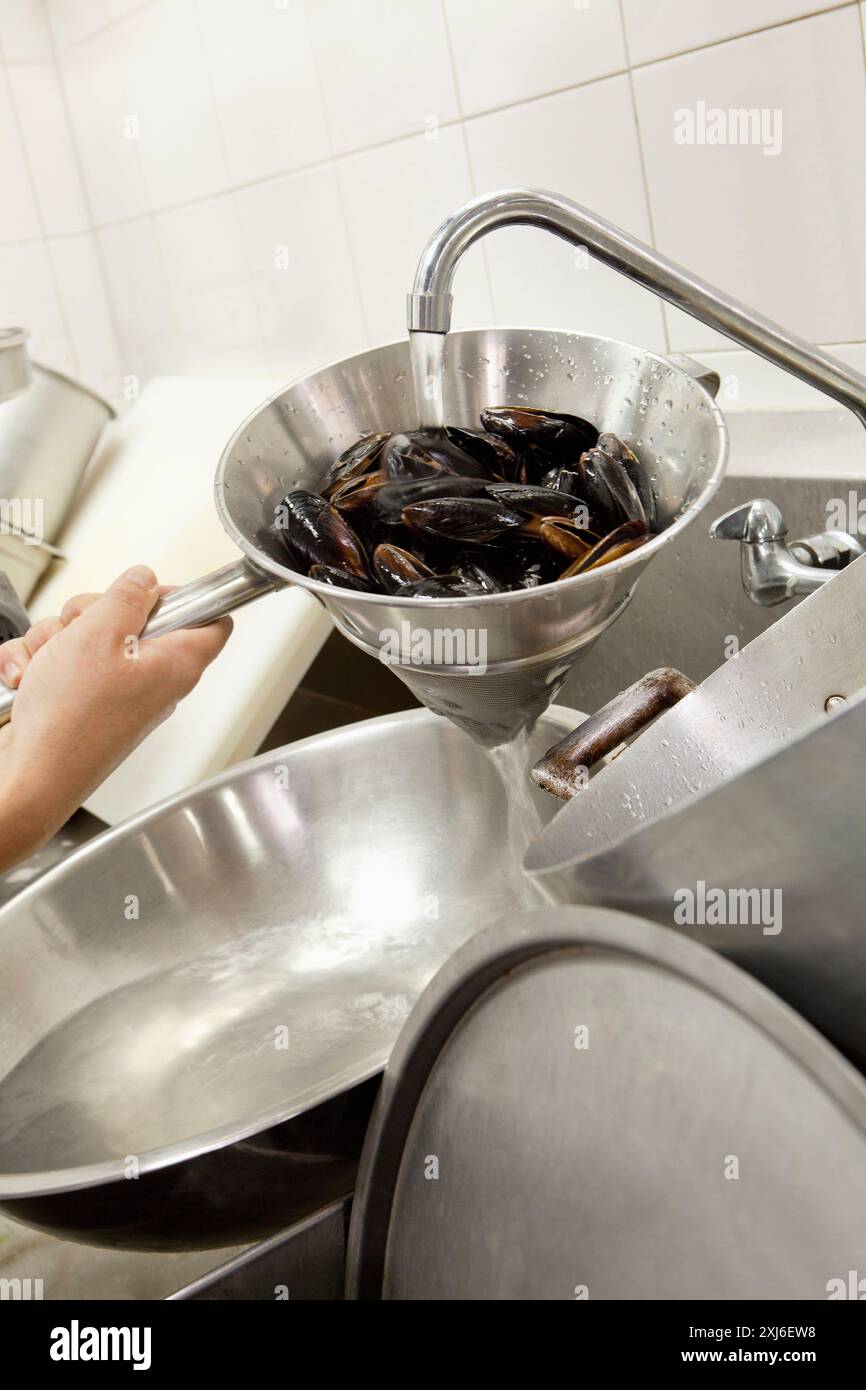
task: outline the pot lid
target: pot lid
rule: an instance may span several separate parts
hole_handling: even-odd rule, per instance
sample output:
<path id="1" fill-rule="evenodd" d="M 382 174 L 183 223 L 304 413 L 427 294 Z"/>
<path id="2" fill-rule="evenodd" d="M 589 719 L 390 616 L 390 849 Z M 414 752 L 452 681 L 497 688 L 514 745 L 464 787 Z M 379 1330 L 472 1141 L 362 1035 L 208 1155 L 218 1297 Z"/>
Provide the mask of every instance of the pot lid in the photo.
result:
<path id="1" fill-rule="evenodd" d="M 450 1299 L 827 1298 L 831 1279 L 846 1280 L 862 1258 L 862 1231 L 866 1225 L 866 1087 L 861 1077 L 790 1009 L 715 952 L 639 919 L 606 910 L 570 908 L 512 917 L 477 936 L 443 967 L 414 1009 L 391 1058 L 364 1151 L 350 1233 L 347 1286 L 351 1298 Z"/>

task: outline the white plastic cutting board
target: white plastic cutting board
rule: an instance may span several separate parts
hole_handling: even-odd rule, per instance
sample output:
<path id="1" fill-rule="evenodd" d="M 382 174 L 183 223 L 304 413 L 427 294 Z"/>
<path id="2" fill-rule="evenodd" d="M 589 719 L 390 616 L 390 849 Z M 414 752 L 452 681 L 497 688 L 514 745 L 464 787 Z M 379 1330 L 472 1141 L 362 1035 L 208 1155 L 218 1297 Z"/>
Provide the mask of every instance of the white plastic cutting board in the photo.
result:
<path id="1" fill-rule="evenodd" d="M 54 564 L 28 606 L 34 619 L 56 613 L 71 594 L 104 589 L 118 574 L 134 563 L 149 563 L 163 584 L 183 584 L 240 557 L 237 549 L 223 531 L 213 505 L 213 477 L 223 446 L 242 420 L 281 384 L 262 380 L 233 381 L 165 378 L 152 381 L 132 408 L 107 428 L 67 524 L 57 543 L 69 559 Z M 253 754 L 310 665 L 332 627 L 323 607 L 302 590 L 289 588 L 260 599 L 234 615 L 235 628 L 228 645 L 195 690 L 86 803 L 88 810 L 112 824 Z"/>

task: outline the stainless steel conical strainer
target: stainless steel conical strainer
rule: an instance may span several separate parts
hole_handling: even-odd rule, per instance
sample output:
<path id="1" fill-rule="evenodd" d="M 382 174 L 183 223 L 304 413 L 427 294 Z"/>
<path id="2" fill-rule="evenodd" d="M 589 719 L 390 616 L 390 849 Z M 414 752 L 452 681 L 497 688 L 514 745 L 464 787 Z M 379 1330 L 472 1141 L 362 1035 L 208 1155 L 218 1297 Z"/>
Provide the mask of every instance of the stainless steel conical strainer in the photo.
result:
<path id="1" fill-rule="evenodd" d="M 376 657 L 396 635 L 407 658 L 393 667 L 423 702 L 489 744 L 504 742 L 548 706 L 572 664 L 622 611 L 643 568 L 658 550 L 672 542 L 716 491 L 726 462 L 727 440 L 723 418 L 707 391 L 688 371 L 655 354 L 608 339 L 542 330 L 493 328 L 449 334 L 446 345 L 444 390 L 446 419 L 456 424 L 473 425 L 485 405 L 517 402 L 576 412 L 634 442 L 656 482 L 660 522 L 668 528 L 631 555 L 580 577 L 536 589 L 446 601 L 337 590 L 293 571 L 279 535 L 270 528 L 276 505 L 293 488 L 319 489 L 331 462 L 362 433 L 418 427 L 407 340 L 375 349 L 311 374 L 275 395 L 241 425 L 223 452 L 216 474 L 216 503 L 224 527 L 245 554 L 242 560 L 172 593 L 159 606 L 144 632 L 147 636 L 205 622 L 289 581 L 316 593 L 346 637 Z"/>

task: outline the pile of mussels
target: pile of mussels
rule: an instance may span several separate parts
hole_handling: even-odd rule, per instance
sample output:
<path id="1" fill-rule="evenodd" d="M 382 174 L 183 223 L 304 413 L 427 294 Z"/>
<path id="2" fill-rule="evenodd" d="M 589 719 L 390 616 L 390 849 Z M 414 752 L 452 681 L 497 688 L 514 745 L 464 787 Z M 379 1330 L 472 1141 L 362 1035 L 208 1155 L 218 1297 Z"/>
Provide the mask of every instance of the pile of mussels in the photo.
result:
<path id="1" fill-rule="evenodd" d="M 302 489 L 289 493 L 276 509 L 274 524 L 288 550 L 292 567 L 316 580 L 345 589 L 447 599 L 529 588 L 581 574 L 618 558 L 644 543 L 656 528 L 656 504 L 649 478 L 631 449 L 613 433 L 602 433 L 580 417 L 530 408 L 495 407 L 481 411 L 482 430 L 448 427 L 441 431 L 366 435 L 345 451 L 330 468 L 320 495 Z"/>

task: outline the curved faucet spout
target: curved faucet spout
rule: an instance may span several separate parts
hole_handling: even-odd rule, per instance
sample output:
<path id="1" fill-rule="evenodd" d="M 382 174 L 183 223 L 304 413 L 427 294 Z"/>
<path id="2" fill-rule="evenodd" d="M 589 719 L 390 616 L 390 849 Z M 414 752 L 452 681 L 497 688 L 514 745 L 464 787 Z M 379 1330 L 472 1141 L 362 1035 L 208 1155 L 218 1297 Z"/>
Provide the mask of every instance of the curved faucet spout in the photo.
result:
<path id="1" fill-rule="evenodd" d="M 560 195 L 533 189 L 505 189 L 470 201 L 445 220 L 430 237 L 419 263 L 412 292 L 408 296 L 408 331 L 447 333 L 450 327 L 453 275 L 461 256 L 476 240 L 500 226 L 527 225 L 543 228 L 572 243 L 586 248 L 593 256 L 744 347 L 750 349 L 849 408 L 866 427 L 866 377 L 744 305 L 593 212 Z"/>

